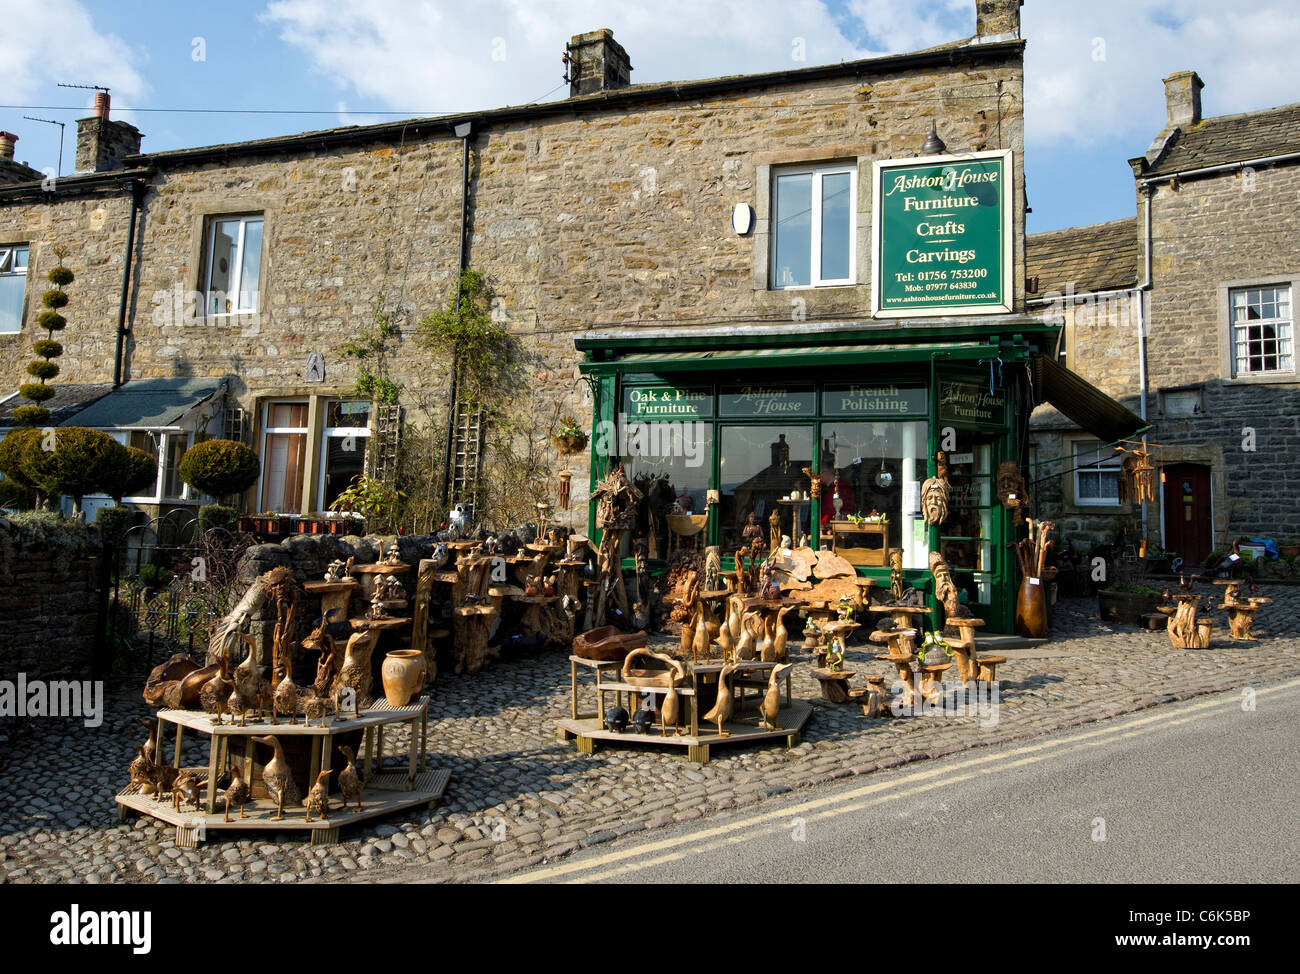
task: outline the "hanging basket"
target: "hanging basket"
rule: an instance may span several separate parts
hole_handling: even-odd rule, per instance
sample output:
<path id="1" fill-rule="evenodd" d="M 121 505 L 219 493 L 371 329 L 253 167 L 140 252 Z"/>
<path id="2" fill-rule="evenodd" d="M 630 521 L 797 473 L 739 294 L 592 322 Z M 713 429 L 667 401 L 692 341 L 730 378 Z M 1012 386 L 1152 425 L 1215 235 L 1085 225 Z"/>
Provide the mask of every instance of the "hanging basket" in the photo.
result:
<path id="1" fill-rule="evenodd" d="M 553 444 L 559 453 L 566 456 L 579 453 L 586 448 L 589 438 L 585 433 L 564 435 L 552 434 L 551 439 Z"/>

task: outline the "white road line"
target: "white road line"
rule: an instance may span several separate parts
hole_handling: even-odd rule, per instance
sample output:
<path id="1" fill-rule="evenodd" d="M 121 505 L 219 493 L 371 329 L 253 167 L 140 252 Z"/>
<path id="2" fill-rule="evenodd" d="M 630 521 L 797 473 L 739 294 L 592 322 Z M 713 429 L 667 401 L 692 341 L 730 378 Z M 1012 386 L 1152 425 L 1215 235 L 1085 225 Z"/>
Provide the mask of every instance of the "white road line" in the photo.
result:
<path id="1" fill-rule="evenodd" d="M 597 856 L 505 877 L 496 882 L 514 884 L 557 880 L 629 860 L 637 860 L 622 867 L 581 878 L 583 882 L 634 871 L 654 864 L 680 859 L 685 853 L 675 852 L 655 859 L 649 856 L 690 845 L 692 854 L 749 838 L 755 829 L 770 832 L 786 829 L 793 817 L 817 820 L 965 780 L 985 771 L 960 774 L 965 770 L 990 765 L 1018 767 L 1061 755 L 1197 720 L 1211 715 L 1207 712 L 1230 702 L 1239 707 L 1239 691 L 1226 691 L 1207 700 L 1175 706 L 1147 716 L 1083 732 L 1061 739 L 1020 746 L 1011 750 L 926 768 L 864 786 L 842 794 L 814 800 L 701 830 L 646 843 Z M 1300 678 L 1256 691 L 1256 698 L 1300 687 Z M 910 789 L 905 787 L 912 782 L 930 782 Z M 1225 694 L 1235 695 L 1226 701 Z"/>

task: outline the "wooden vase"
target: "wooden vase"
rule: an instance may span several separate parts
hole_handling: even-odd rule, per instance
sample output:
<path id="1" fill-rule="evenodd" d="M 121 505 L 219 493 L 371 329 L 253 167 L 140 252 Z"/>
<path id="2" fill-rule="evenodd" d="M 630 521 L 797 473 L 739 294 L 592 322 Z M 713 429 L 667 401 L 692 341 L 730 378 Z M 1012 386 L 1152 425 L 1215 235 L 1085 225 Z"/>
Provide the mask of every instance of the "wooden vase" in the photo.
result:
<path id="1" fill-rule="evenodd" d="M 385 697 L 390 705 L 396 707 L 406 706 L 423 688 L 427 667 L 423 652 L 411 649 L 392 650 L 385 656 L 381 670 L 381 674 Z"/>
<path id="2" fill-rule="evenodd" d="M 1018 635 L 1028 638 L 1044 638 L 1047 634 L 1047 609 L 1045 588 L 1041 583 L 1041 579 L 1026 577 L 1021 580 L 1015 611 L 1015 629 Z"/>

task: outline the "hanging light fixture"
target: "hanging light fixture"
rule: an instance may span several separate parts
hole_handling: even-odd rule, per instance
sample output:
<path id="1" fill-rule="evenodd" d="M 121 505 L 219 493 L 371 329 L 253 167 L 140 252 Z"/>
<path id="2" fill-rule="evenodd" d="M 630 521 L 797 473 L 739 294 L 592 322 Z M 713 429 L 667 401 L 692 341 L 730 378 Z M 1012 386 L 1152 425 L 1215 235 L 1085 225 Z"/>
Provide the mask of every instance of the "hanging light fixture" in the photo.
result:
<path id="1" fill-rule="evenodd" d="M 946 153 L 946 145 L 937 134 L 935 123 L 932 119 L 930 127 L 930 130 L 921 148 L 923 155 L 936 155 Z"/>

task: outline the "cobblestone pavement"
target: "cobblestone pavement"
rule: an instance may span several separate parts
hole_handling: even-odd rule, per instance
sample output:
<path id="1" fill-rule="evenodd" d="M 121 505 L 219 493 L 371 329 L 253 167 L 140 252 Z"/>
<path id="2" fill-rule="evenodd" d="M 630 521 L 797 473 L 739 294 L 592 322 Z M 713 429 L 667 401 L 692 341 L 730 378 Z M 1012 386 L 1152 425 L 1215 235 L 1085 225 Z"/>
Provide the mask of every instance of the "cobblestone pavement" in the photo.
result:
<path id="1" fill-rule="evenodd" d="M 822 702 L 806 660 L 794 669 L 795 696 L 815 701 L 814 713 L 797 748 L 717 747 L 709 765 L 689 764 L 678 750 L 602 748 L 590 756 L 556 740 L 553 719 L 568 713 L 568 657 L 562 652 L 501 661 L 476 676 L 439 675 L 432 695 L 429 734 L 431 764 L 452 770 L 451 784 L 441 806 L 344 828 L 340 843 L 313 848 L 292 832 L 269 832 L 236 841 L 217 833 L 196 850 L 176 847 L 172 828 L 146 816 L 118 823 L 113 795 L 123 786 L 141 731 L 133 718 L 150 713 L 134 686 L 106 698 L 105 723 L 93 731 L 66 719 L 32 719 L 0 728 L 0 755 L 7 783 L 0 791 L 0 876 L 7 882 L 285 882 L 312 880 L 476 880 L 533 865 L 628 833 L 691 820 L 831 780 L 1101 719 L 1203 693 L 1262 685 L 1300 675 L 1300 588 L 1275 586 L 1264 591 L 1276 600 L 1261 612 L 1256 643 L 1235 643 L 1227 637 L 1226 617 L 1216 610 L 1212 649 L 1173 651 L 1166 635 L 1098 622 L 1095 599 L 1064 600 L 1054 611 L 1052 641 L 1034 650 L 1013 650 L 999 670 L 1001 702 L 996 725 L 980 726 L 988 717 L 944 715 L 867 719 L 858 707 Z M 862 672 L 887 673 L 868 646 L 853 646 L 846 663 Z M 185 761 L 202 762 L 198 749 Z"/>

